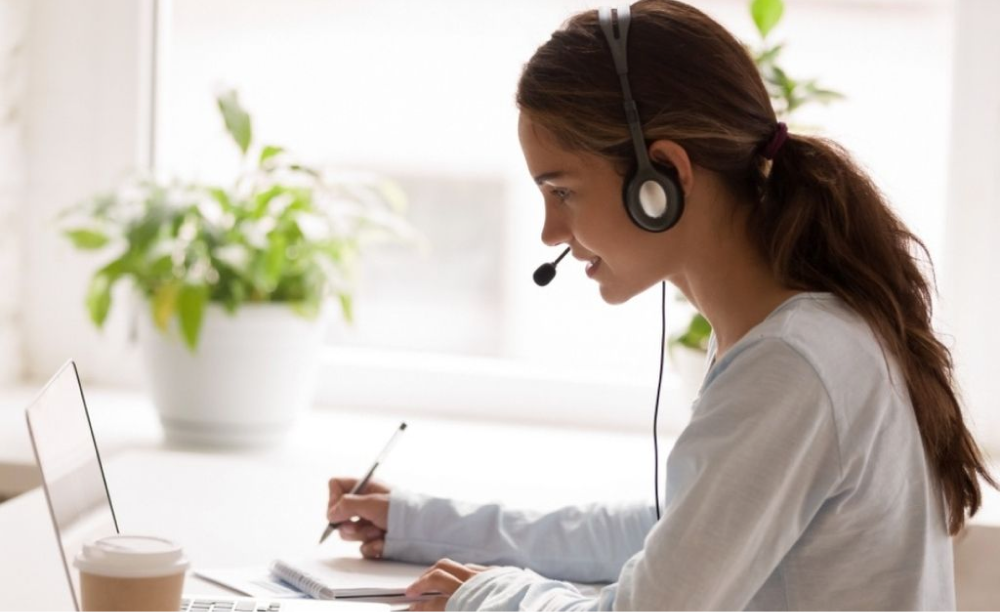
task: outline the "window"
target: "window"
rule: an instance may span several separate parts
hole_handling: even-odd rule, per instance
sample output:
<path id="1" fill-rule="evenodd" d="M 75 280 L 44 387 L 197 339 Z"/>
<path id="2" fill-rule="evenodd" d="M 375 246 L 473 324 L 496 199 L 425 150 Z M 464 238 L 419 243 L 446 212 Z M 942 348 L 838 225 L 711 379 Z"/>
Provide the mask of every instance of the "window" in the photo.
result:
<path id="1" fill-rule="evenodd" d="M 424 256 L 390 247 L 367 253 L 358 297 L 356 329 L 335 328 L 331 337 L 331 380 L 373 381 L 390 373 L 425 395 L 329 382 L 327 399 L 436 405 L 451 403 L 454 410 L 499 409 L 523 403 L 525 416 L 546 408 L 605 423 L 645 424 L 655 389 L 656 355 L 659 345 L 659 290 L 652 290 L 619 308 L 604 305 L 576 262 L 563 262 L 557 281 L 541 290 L 528 279 L 535 267 L 559 254 L 541 244 L 542 201 L 524 166 L 518 145 L 513 94 L 522 64 L 569 14 L 598 4 L 589 2 L 515 0 L 501 5 L 453 1 L 357 3 L 297 0 L 278 3 L 259 0 L 173 0 L 166 11 L 157 158 L 170 173 L 224 178 L 237 162 L 213 108 L 212 95 L 221 86 L 237 87 L 254 118 L 258 141 L 278 143 L 316 163 L 373 170 L 397 179 L 411 195 L 413 222 L 432 240 L 433 250 Z M 937 259 L 942 249 L 951 79 L 951 4 L 939 1 L 814 0 L 788 3 L 785 19 L 772 36 L 787 40 L 786 63 L 793 76 L 818 77 L 823 85 L 843 92 L 848 100 L 829 107 L 804 110 L 798 122 L 818 126 L 856 153 Z M 744 0 L 706 0 L 698 4 L 744 40 L 756 40 Z M 668 318 L 675 329 L 683 324 L 687 311 L 670 298 Z M 669 379 L 665 405 L 679 390 L 677 380 Z M 598 418 L 602 406 L 613 414 Z"/>

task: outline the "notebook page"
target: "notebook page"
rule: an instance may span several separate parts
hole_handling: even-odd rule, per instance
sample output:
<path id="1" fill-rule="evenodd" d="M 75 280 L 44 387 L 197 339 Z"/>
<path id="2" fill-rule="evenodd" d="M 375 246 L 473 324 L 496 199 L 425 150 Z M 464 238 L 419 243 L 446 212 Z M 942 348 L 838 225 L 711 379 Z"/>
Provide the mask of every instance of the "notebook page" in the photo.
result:
<path id="1" fill-rule="evenodd" d="M 403 596 L 406 587 L 418 578 L 427 568 L 423 566 L 381 560 L 377 561 L 345 557 L 323 557 L 319 558 L 278 559 L 271 566 L 272 573 L 317 599 L 381 596 Z"/>

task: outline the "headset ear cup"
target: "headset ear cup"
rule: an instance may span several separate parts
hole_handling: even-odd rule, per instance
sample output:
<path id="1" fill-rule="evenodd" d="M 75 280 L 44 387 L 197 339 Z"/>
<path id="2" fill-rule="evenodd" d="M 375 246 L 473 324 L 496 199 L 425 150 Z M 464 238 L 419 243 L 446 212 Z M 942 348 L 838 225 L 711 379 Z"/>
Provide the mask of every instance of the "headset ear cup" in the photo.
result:
<path id="1" fill-rule="evenodd" d="M 624 183 L 623 198 L 628 215 L 638 227 L 651 232 L 662 232 L 674 227 L 683 213 L 684 203 L 683 193 L 679 187 L 676 169 L 657 163 L 654 167 L 640 168 Z M 644 207 L 642 201 L 643 184 L 651 181 L 660 187 L 665 205 L 661 214 L 651 214 L 650 207 Z"/>
<path id="2" fill-rule="evenodd" d="M 685 203 L 684 193 L 680 185 L 679 176 L 676 169 L 672 166 L 656 162 L 651 162 L 654 168 L 662 178 L 661 184 L 667 194 L 668 200 L 668 206 L 663 217 L 665 230 L 673 227 L 680 219 L 684 211 Z"/>

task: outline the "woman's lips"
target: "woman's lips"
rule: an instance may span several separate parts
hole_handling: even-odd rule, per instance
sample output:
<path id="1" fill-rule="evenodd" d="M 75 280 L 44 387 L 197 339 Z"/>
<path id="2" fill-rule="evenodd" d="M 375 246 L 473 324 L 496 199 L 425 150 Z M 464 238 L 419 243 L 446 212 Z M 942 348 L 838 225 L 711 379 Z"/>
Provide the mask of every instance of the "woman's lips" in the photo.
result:
<path id="1" fill-rule="evenodd" d="M 597 256 L 588 262 L 585 270 L 588 277 L 593 278 L 600 266 L 601 260 Z"/>

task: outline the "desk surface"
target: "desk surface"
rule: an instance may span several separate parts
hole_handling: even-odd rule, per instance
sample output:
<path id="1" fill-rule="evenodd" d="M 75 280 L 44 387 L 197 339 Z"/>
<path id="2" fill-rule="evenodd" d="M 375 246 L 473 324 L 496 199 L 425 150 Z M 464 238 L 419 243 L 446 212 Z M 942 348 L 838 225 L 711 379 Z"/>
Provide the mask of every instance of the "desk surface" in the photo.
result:
<path id="1" fill-rule="evenodd" d="M 311 553 L 324 526 L 328 477 L 362 475 L 400 420 L 400 416 L 316 409 L 303 416 L 282 446 L 258 452 L 200 452 L 166 447 L 149 403 L 129 393 L 97 391 L 87 395 L 96 437 L 105 459 L 107 480 L 122 531 L 160 534 L 183 543 L 195 568 L 267 565 L 274 557 Z M 510 505 L 540 508 L 605 499 L 641 499 L 652 495 L 652 445 L 648 435 L 629 434 L 417 418 L 406 417 L 409 427 L 378 474 L 381 480 L 423 492 L 473 501 L 503 500 Z M 42 490 L 36 489 L 0 505 L 0 609 L 67 609 L 72 604 Z M 0 444 L 0 463 L 34 469 L 22 410 L 33 395 L 27 392 L 0 403 L 0 438 L 15 438 L 11 444 Z M 355 555 L 356 546 L 332 537 L 326 546 Z M 510 453 L 510 440 L 517 440 L 518 453 Z M 669 449 L 670 439 L 660 441 Z"/>
<path id="2" fill-rule="evenodd" d="M 335 475 L 361 475 L 401 419 L 397 415 L 314 409 L 301 418 L 283 446 L 260 452 L 222 453 L 186 451 L 165 446 L 149 402 L 129 393 L 98 391 L 87 394 L 95 433 L 105 458 L 108 484 L 122 531 L 154 533 L 177 539 L 189 551 L 195 568 L 266 565 L 273 557 L 312 552 L 324 524 L 328 477 Z M 597 500 L 640 500 L 652 496 L 652 445 L 648 435 L 408 417 L 409 428 L 379 473 L 382 481 L 431 494 L 476 501 L 502 500 L 509 505 L 542 509 Z M 72 607 L 43 493 L 37 489 L 0 505 L 0 609 L 64 609 Z M 0 462 L 34 469 L 22 410 L 33 394 L 0 397 Z M 983 510 L 973 523 L 1000 525 L 1000 494 L 988 490 Z M 357 548 L 334 537 L 327 544 L 350 554 Z M 661 458 L 668 452 L 673 440 L 661 438 Z"/>
<path id="3" fill-rule="evenodd" d="M 181 542 L 192 561 L 192 569 L 265 566 L 276 557 L 297 558 L 315 553 L 318 536 L 324 525 L 322 518 L 325 495 L 321 488 L 324 477 L 319 472 L 289 474 L 287 470 L 256 465 L 219 457 L 202 457 L 168 452 L 134 451 L 118 456 L 105 467 L 121 531 L 156 534 Z M 73 605 L 41 490 L 35 490 L 8 502 L 1 508 L 0 535 L 5 544 L 0 560 L 0 609 L 21 610 L 72 609 Z M 334 537 L 322 546 L 325 553 L 358 557 L 357 546 Z M 185 592 L 203 594 L 233 594 L 189 575 Z M 378 573 L 378 562 L 371 562 L 372 572 Z"/>

